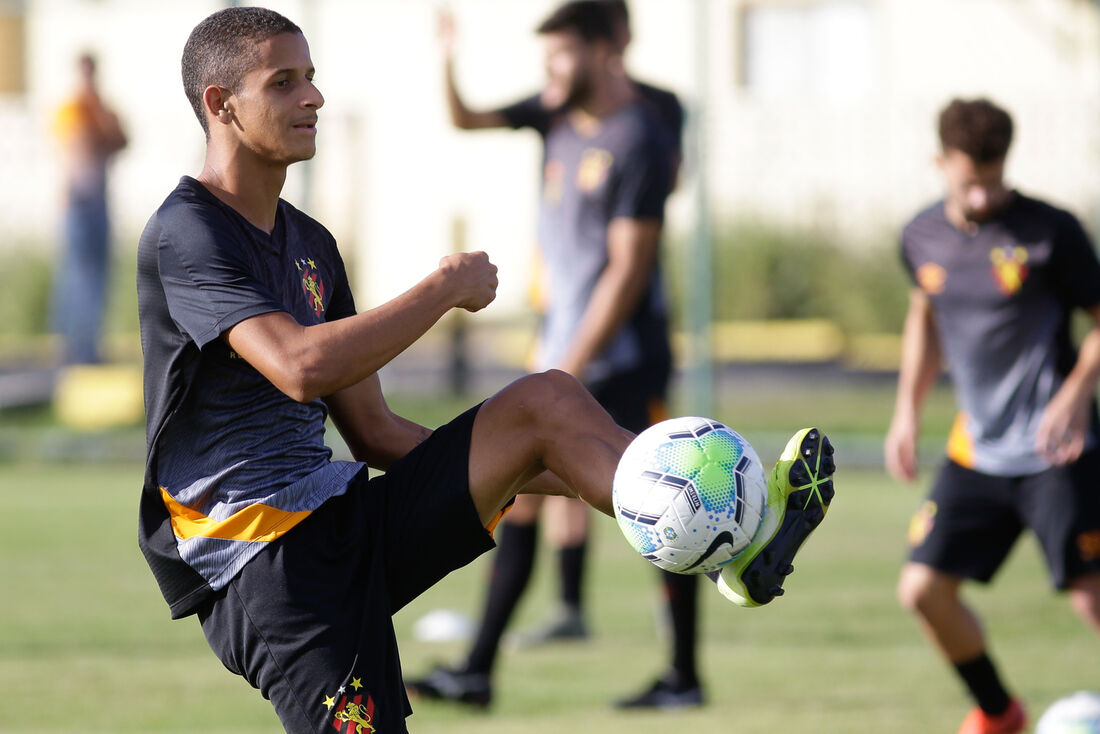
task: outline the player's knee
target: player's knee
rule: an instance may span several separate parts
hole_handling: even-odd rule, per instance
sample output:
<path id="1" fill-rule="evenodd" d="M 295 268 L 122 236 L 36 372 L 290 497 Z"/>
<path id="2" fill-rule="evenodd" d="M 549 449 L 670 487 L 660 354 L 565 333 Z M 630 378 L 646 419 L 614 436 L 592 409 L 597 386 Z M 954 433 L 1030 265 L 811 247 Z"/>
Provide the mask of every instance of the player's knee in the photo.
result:
<path id="1" fill-rule="evenodd" d="M 580 381 L 568 373 L 557 369 L 551 369 L 531 376 L 541 387 L 544 392 L 555 400 L 586 398 L 590 395 Z"/>
<path id="2" fill-rule="evenodd" d="M 896 588 L 896 597 L 900 606 L 910 612 L 915 612 L 918 604 L 918 600 L 919 592 L 913 583 L 903 575 L 899 579 Z"/>
<path id="3" fill-rule="evenodd" d="M 921 614 L 937 601 L 943 591 L 941 584 L 937 584 L 935 574 L 930 571 L 919 566 L 906 566 L 903 570 L 898 582 L 896 592 L 899 604 L 905 609 L 915 614 Z"/>
<path id="4" fill-rule="evenodd" d="M 591 396 L 579 381 L 567 373 L 560 370 L 550 370 L 526 376 L 517 384 L 522 390 L 521 399 L 532 419 L 539 423 L 556 423 L 570 415 L 576 415 L 579 406 L 592 400 Z"/>
<path id="5" fill-rule="evenodd" d="M 1100 576 L 1090 576 L 1082 579 L 1078 579 L 1071 583 L 1069 591 L 1069 598 L 1071 606 L 1076 614 L 1084 620 L 1099 628 L 1100 628 Z"/>

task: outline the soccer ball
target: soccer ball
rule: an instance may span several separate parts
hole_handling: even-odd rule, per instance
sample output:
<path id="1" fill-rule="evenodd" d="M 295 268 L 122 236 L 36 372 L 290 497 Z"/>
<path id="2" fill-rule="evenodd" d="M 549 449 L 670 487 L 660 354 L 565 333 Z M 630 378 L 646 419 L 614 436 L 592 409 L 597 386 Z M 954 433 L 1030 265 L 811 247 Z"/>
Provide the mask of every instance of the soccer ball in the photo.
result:
<path id="1" fill-rule="evenodd" d="M 1055 701 L 1044 713 L 1037 723 L 1036 734 L 1100 734 L 1100 694 L 1088 691 L 1080 691 Z"/>
<path id="2" fill-rule="evenodd" d="M 630 545 L 642 556 L 664 570 L 688 574 L 718 571 L 750 543 L 764 512 L 768 488 L 761 463 L 753 447 L 735 431 L 714 420 L 697 417 L 681 417 L 660 422 L 640 433 L 625 451 L 618 464 L 613 483 L 613 505 L 618 524 Z"/>

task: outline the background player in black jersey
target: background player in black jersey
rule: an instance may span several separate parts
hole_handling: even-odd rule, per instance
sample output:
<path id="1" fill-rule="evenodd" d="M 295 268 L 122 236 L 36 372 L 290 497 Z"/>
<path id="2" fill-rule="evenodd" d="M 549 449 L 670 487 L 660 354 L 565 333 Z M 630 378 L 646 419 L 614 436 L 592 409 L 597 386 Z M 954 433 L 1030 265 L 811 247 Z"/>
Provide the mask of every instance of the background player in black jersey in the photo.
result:
<path id="1" fill-rule="evenodd" d="M 947 457 L 927 500 L 914 517 L 910 529 L 911 555 L 899 578 L 899 600 L 917 616 L 925 633 L 958 672 L 976 704 L 963 723 L 959 734 L 1009 734 L 1026 729 L 1025 707 L 1005 689 L 990 658 L 978 618 L 959 598 L 964 580 L 990 581 L 1024 527 L 1037 534 L 1056 588 L 1068 590 L 1073 609 L 1096 631 L 1100 632 L 1100 472 L 1095 394 L 1100 368 L 1100 263 L 1084 231 L 1072 215 L 1006 187 L 1002 176 L 1014 126 L 1008 113 L 986 100 L 953 100 L 939 115 L 940 154 L 937 161 L 946 185 L 946 197 L 924 210 L 903 229 L 902 256 L 914 283 L 905 324 L 896 406 L 885 444 L 885 464 L 894 478 L 909 481 L 915 477 L 920 405 L 947 360 L 960 412 L 947 446 Z M 1070 341 L 1070 316 L 1082 309 L 1091 321 L 1078 352 Z"/>
<path id="2" fill-rule="evenodd" d="M 563 498 L 523 497 L 500 530 L 500 546 L 477 639 L 460 673 L 442 667 L 411 685 L 422 694 L 481 703 L 489 696 L 488 681 L 503 630 L 530 578 L 537 544 L 537 521 L 540 511 L 559 556 L 559 602 L 547 621 L 534 631 L 517 635 L 522 645 L 557 639 L 582 639 L 588 635 L 582 604 L 582 584 L 590 518 L 585 504 Z M 570 346 L 586 339 L 581 324 L 569 332 L 544 329 L 535 368 L 559 367 L 580 378 L 619 423 L 638 432 L 664 416 L 668 375 L 667 308 L 661 295 L 629 294 L 625 280 L 605 299 L 595 297 L 596 287 L 584 294 L 594 318 L 608 324 L 608 341 L 617 332 L 629 332 L 634 315 L 650 308 L 660 319 L 649 330 L 661 343 L 657 358 L 621 361 L 594 378 L 586 362 L 569 358 Z M 448 105 L 454 126 L 468 130 L 508 127 L 536 129 L 547 143 L 562 118 L 587 105 L 593 82 L 554 71 L 564 57 L 548 48 L 548 80 L 543 91 L 492 111 L 469 109 L 454 79 L 454 20 L 445 12 L 440 19 Z M 659 570 L 667 603 L 672 645 L 670 668 L 642 692 L 618 702 L 621 707 L 670 707 L 702 704 L 703 696 L 696 659 L 698 578 Z M 607 68 L 585 70 L 584 75 L 599 74 L 600 88 L 616 83 L 647 106 L 659 125 L 666 141 L 669 189 L 674 181 L 681 156 L 682 108 L 675 94 L 631 79 L 623 66 L 623 54 L 631 39 L 628 9 L 624 0 L 605 0 L 566 4 L 557 11 L 589 15 L 606 14 L 612 52 L 600 60 Z M 583 212 L 547 203 L 548 187 L 544 186 L 540 233 L 540 275 L 552 274 L 538 291 L 545 296 L 543 310 L 559 322 L 571 295 L 563 281 L 596 279 L 575 257 L 573 233 Z M 631 270 L 644 277 L 657 241 L 647 233 L 635 248 L 615 244 L 611 218 L 591 224 L 607 231 L 607 240 L 590 244 L 614 254 L 605 275 Z M 625 211 L 621 213 L 646 227 L 654 212 Z M 567 218 L 562 226 L 546 228 L 546 217 Z M 552 151 L 544 162 L 547 176 L 555 164 Z M 637 307 L 628 302 L 616 316 L 613 307 L 641 297 Z M 638 386 L 638 371 L 646 372 L 647 384 Z M 647 155 L 642 149 L 632 155 Z"/>

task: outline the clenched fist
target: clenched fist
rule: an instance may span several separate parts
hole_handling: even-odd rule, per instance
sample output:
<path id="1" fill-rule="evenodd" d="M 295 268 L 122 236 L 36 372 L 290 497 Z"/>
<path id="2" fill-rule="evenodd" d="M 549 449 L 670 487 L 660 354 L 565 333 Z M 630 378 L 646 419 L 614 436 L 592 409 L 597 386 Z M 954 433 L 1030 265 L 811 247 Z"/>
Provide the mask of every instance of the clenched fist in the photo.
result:
<path id="1" fill-rule="evenodd" d="M 483 309 L 495 299 L 498 284 L 497 267 L 491 263 L 486 252 L 477 252 L 459 253 L 443 257 L 440 262 L 438 271 L 447 287 L 453 295 L 453 306 L 473 312 Z"/>

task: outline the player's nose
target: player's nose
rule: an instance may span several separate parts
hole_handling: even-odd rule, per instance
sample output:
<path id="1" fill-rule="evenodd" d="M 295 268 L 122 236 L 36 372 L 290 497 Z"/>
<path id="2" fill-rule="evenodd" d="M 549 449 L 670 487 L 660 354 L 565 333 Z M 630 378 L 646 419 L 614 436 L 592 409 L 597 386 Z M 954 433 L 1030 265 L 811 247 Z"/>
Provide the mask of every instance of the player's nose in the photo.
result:
<path id="1" fill-rule="evenodd" d="M 303 99 L 303 106 L 316 109 L 322 107 L 325 101 L 323 95 L 312 81 L 308 84 L 306 96 Z"/>

